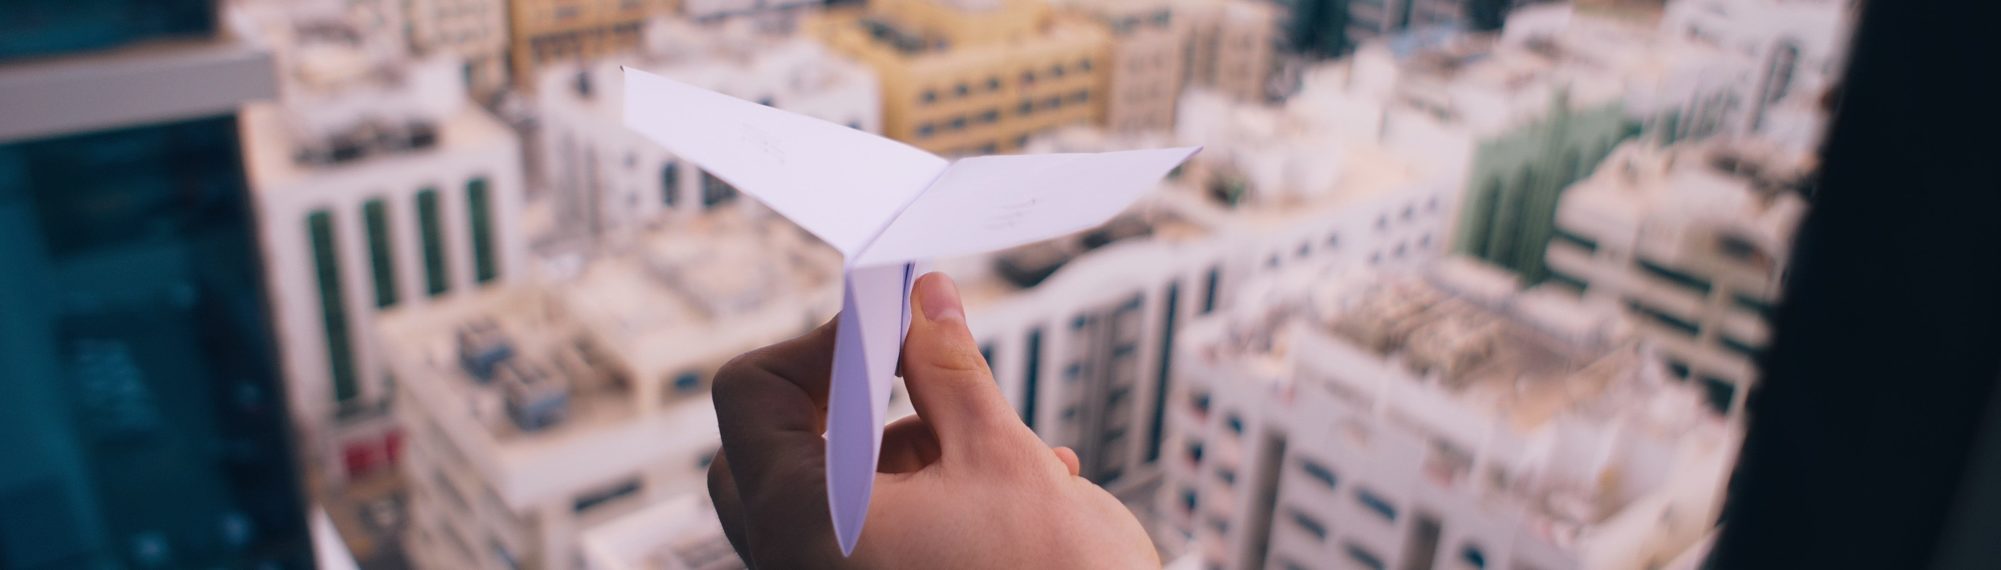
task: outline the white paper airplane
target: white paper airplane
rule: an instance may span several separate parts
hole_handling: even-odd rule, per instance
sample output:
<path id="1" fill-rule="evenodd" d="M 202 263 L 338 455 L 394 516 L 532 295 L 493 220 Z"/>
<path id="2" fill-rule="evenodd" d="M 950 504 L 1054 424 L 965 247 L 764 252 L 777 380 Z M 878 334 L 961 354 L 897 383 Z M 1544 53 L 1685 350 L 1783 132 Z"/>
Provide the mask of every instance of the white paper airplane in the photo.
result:
<path id="1" fill-rule="evenodd" d="M 852 554 L 867 514 L 895 368 L 908 323 L 909 297 L 917 262 L 940 256 L 965 255 L 1019 245 L 1097 226 L 1122 210 L 1200 148 L 1194 147 L 1100 153 L 973 157 L 952 162 L 907 145 L 852 128 L 764 106 L 629 68 L 625 69 L 625 125 L 757 199 L 844 254 L 844 302 L 839 320 L 829 398 L 826 475 L 832 521 L 844 555 Z"/>

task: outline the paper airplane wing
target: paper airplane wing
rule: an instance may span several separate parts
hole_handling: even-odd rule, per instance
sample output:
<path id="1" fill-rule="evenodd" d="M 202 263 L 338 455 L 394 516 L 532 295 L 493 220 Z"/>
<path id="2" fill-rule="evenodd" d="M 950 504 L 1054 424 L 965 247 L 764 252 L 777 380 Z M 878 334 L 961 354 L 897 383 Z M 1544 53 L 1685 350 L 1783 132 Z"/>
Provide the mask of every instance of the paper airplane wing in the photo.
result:
<path id="1" fill-rule="evenodd" d="M 850 269 L 846 278 L 843 308 L 838 323 L 827 423 L 826 475 L 830 513 L 843 554 L 850 554 L 858 541 L 869 506 L 895 368 L 906 328 L 909 288 L 915 276 L 913 263 Z"/>
<path id="2" fill-rule="evenodd" d="M 984 156 L 956 161 L 881 232 L 853 263 L 857 266 L 892 264 L 935 257 L 971 254 L 1023 244 L 1097 226 L 1127 207 L 1143 193 L 1155 187 L 1160 178 L 1200 149 L 1196 147 L 1095 153 L 1003 156 Z"/>
<path id="3" fill-rule="evenodd" d="M 626 67 L 624 97 L 625 124 L 680 157 L 749 194 L 852 258 L 908 203 L 948 166 L 944 159 L 915 148 L 859 130 L 731 97 Z"/>

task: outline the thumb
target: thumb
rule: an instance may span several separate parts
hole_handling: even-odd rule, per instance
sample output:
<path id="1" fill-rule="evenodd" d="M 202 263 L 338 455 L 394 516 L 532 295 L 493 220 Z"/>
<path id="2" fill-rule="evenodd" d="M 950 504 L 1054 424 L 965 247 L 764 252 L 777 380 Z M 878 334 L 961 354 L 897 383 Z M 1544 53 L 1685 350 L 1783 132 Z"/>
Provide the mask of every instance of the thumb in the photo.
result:
<path id="1" fill-rule="evenodd" d="M 901 363 L 907 389 L 916 412 L 938 435 L 942 455 L 951 455 L 955 449 L 977 449 L 991 444 L 997 434 L 1012 434 L 1021 427 L 1020 421 L 1001 393 L 967 326 L 957 287 L 950 278 L 941 273 L 930 273 L 919 278 L 913 285 L 911 326 L 904 344 Z"/>

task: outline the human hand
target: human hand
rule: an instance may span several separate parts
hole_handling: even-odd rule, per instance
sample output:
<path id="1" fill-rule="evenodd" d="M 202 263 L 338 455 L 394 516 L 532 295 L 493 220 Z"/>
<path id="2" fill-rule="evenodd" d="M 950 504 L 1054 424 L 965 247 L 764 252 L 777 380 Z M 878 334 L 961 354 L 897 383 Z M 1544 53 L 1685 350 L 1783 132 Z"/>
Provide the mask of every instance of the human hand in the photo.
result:
<path id="1" fill-rule="evenodd" d="M 727 537 L 751 568 L 1112 568 L 1159 567 L 1158 555 L 1137 519 L 1108 492 L 1078 476 L 1078 456 L 1068 448 L 1049 449 L 1018 417 L 1001 394 L 966 325 L 956 286 L 943 274 L 925 274 L 914 285 L 911 323 L 899 364 L 916 414 L 886 427 L 868 520 L 852 557 L 842 558 L 828 514 L 825 477 L 825 424 L 835 329 L 831 322 L 800 337 L 738 356 L 717 373 L 714 394 L 723 444 L 709 470 L 710 492 Z"/>

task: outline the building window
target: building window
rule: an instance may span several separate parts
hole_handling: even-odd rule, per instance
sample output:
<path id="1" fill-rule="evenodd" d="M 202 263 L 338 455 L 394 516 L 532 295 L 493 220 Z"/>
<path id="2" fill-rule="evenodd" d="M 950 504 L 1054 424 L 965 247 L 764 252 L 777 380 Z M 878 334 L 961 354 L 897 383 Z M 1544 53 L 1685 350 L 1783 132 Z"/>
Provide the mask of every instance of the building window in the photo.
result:
<path id="1" fill-rule="evenodd" d="M 1722 347 L 1748 360 L 1755 360 L 1759 354 L 1760 350 L 1749 343 L 1735 338 L 1727 334 L 1720 335 L 1719 342 Z"/>
<path id="2" fill-rule="evenodd" d="M 1191 442 L 1186 449 L 1187 454 L 1191 464 L 1199 465 L 1204 456 L 1205 450 L 1203 445 L 1199 442 Z"/>
<path id="3" fill-rule="evenodd" d="M 1034 103 L 1029 100 L 1024 100 L 1019 103 L 1017 111 L 1019 115 L 1024 115 L 1024 116 L 1033 114 L 1035 107 Z M 1025 145 L 1025 141 L 1017 144 L 1017 146 Z"/>
<path id="4" fill-rule="evenodd" d="M 1293 508 L 1290 513 L 1291 517 L 1295 524 L 1303 530 L 1311 534 L 1318 540 L 1325 541 L 1328 533 L 1326 526 L 1321 521 L 1302 511 Z"/>
<path id="5" fill-rule="evenodd" d="M 1672 359 L 1667 359 L 1666 364 L 1670 373 L 1678 379 L 1686 380 L 1691 375 L 1691 368 L 1687 363 Z"/>
<path id="6" fill-rule="evenodd" d="M 921 104 L 926 104 L 926 105 L 936 102 L 937 96 L 935 90 L 927 89 L 922 91 L 919 98 Z"/>
<path id="7" fill-rule="evenodd" d="M 1089 99 L 1089 93 L 1085 90 L 1079 90 L 1074 92 L 1070 95 L 1070 99 L 1073 104 L 1081 104 L 1087 102 Z"/>
<path id="8" fill-rule="evenodd" d="M 1035 428 L 1040 366 L 1040 348 L 1042 333 L 1040 327 L 1030 330 L 1025 344 L 1024 387 L 1021 414 L 1025 425 L 1031 429 Z"/>
<path id="9" fill-rule="evenodd" d="M 1334 488 L 1337 483 L 1337 477 L 1329 468 L 1314 461 L 1310 460 L 1302 460 L 1301 464 L 1301 468 L 1308 476 L 1321 483 L 1330 489 Z"/>
<path id="10" fill-rule="evenodd" d="M 475 177 L 467 183 L 466 187 L 473 252 L 475 277 L 478 283 L 487 283 L 498 277 L 499 273 L 492 221 L 492 207 L 488 182 L 485 177 Z"/>
<path id="11" fill-rule="evenodd" d="M 1051 109 L 1056 109 L 1060 108 L 1062 104 L 1062 100 L 1061 96 L 1049 96 L 1044 102 L 1044 107 Z"/>
<path id="12" fill-rule="evenodd" d="M 674 378 L 673 385 L 676 391 L 682 393 L 690 393 L 698 391 L 701 386 L 701 378 L 699 373 L 691 371 L 687 371 L 681 373 Z"/>
<path id="13" fill-rule="evenodd" d="M 354 368 L 352 348 L 343 300 L 340 272 L 332 215 L 325 211 L 316 211 L 309 215 L 307 221 L 309 237 L 318 284 L 320 306 L 322 315 L 335 402 L 340 405 L 349 402 L 358 396 L 359 389 Z"/>
<path id="14" fill-rule="evenodd" d="M 1066 72 L 1065 67 L 1059 63 L 1052 66 L 1051 70 L 1051 74 L 1053 77 L 1060 78 L 1064 76 Z"/>
<path id="15" fill-rule="evenodd" d="M 1733 304 L 1740 308 L 1753 313 L 1763 318 L 1771 319 L 1772 313 L 1772 307 L 1768 302 L 1743 293 L 1737 293 L 1732 295 L 1732 300 Z"/>
<path id="16" fill-rule="evenodd" d="M 927 122 L 919 124 L 916 130 L 916 136 L 919 138 L 927 138 L 933 135 L 935 131 L 935 126 L 931 123 Z"/>
<path id="17" fill-rule="evenodd" d="M 1152 412 L 1148 434 L 1148 444 L 1145 461 L 1150 464 L 1157 461 L 1163 436 L 1167 400 L 1171 385 L 1172 358 L 1178 313 L 1179 295 L 1179 282 L 1170 283 L 1164 297 L 1160 341 L 1153 398 Z"/>
<path id="18" fill-rule="evenodd" d="M 1220 281 L 1220 266 L 1211 266 L 1207 274 L 1206 284 L 1201 314 L 1206 315 L 1211 313 L 1215 310 L 1218 297 Z"/>
<path id="19" fill-rule="evenodd" d="M 997 122 L 999 117 L 999 108 L 995 108 L 982 112 L 978 117 L 978 121 L 983 124 L 989 124 Z"/>
<path id="20" fill-rule="evenodd" d="M 1727 414 L 1731 408 L 1735 398 L 1736 386 L 1729 381 L 1719 377 L 1704 375 L 1702 379 L 1704 389 L 1708 404 L 1719 414 Z"/>
<path id="21" fill-rule="evenodd" d="M 368 241 L 376 308 L 386 308 L 395 305 L 398 300 L 391 232 L 386 203 L 381 199 L 371 199 L 364 204 L 363 211 Z"/>
<path id="22" fill-rule="evenodd" d="M 1194 513 L 1198 505 L 1198 497 L 1196 493 L 1193 489 L 1188 489 L 1184 488 L 1181 492 L 1181 501 L 1185 513 Z"/>
<path id="23" fill-rule="evenodd" d="M 1630 301 L 1629 306 L 1633 311 L 1649 318 L 1659 325 L 1676 330 L 1692 337 L 1698 335 L 1700 331 L 1699 324 L 1688 321 L 1636 301 Z"/>
<path id="24" fill-rule="evenodd" d="M 1387 500 L 1365 488 L 1357 488 L 1355 495 L 1359 503 L 1369 510 L 1377 514 L 1388 521 L 1394 522 L 1397 516 L 1397 508 Z"/>
<path id="25" fill-rule="evenodd" d="M 968 122 L 964 116 L 952 118 L 949 122 L 949 129 L 953 131 L 963 130 Z"/>
<path id="26" fill-rule="evenodd" d="M 447 292 L 450 288 L 442 223 L 438 195 L 434 189 L 426 188 L 417 194 L 416 199 L 425 267 L 427 293 L 434 297 Z"/>
<path id="27" fill-rule="evenodd" d="M 1217 477 L 1227 486 L 1234 486 L 1236 479 L 1236 474 L 1234 470 L 1227 468 L 1219 467 L 1216 471 Z"/>
<path id="28" fill-rule="evenodd" d="M 1032 70 L 1029 70 L 1022 72 L 1020 82 L 1025 85 L 1033 85 L 1036 80 L 1036 73 Z"/>
<path id="29" fill-rule="evenodd" d="M 662 168 L 661 173 L 662 195 L 662 204 L 666 207 L 671 208 L 675 206 L 678 200 L 679 186 L 679 176 L 678 163 L 668 162 Z"/>
<path id="30" fill-rule="evenodd" d="M 1088 58 L 1084 58 L 1078 62 L 1078 67 L 1081 71 L 1088 72 L 1092 70 L 1093 64 L 1092 60 Z"/>
<path id="31" fill-rule="evenodd" d="M 1226 415 L 1226 427 L 1235 435 L 1241 436 L 1244 432 L 1244 425 L 1240 416 L 1233 412 Z"/>
<path id="32" fill-rule="evenodd" d="M 702 183 L 701 194 L 704 208 L 710 208 L 733 201 L 738 195 L 737 190 L 728 183 L 708 172 L 704 171 L 702 175 Z"/>
<path id="33" fill-rule="evenodd" d="M 636 477 L 604 489 L 578 496 L 573 502 L 573 513 L 582 514 L 616 500 L 636 495 L 642 488 L 642 481 Z"/>
<path id="34" fill-rule="evenodd" d="M 1460 558 L 1464 564 L 1476 569 L 1484 569 L 1486 561 L 1484 553 L 1478 546 L 1471 544 L 1467 544 L 1462 547 L 1460 554 Z"/>
<path id="35" fill-rule="evenodd" d="M 1559 226 L 1553 229 L 1553 236 L 1559 240 L 1572 244 L 1588 253 L 1594 253 L 1599 245 L 1593 240 L 1569 231 Z"/>
<path id="36" fill-rule="evenodd" d="M 1382 570 L 1386 567 L 1380 558 L 1360 545 L 1350 542 L 1345 545 L 1345 552 L 1348 557 L 1359 566 L 1372 570 Z"/>
<path id="37" fill-rule="evenodd" d="M 988 91 L 997 91 L 1001 89 L 1001 79 L 997 76 L 992 76 L 987 79 L 986 83 Z"/>
<path id="38" fill-rule="evenodd" d="M 1573 290 L 1573 292 L 1581 294 L 1588 289 L 1588 282 L 1582 279 L 1552 268 L 1548 270 L 1548 275 L 1551 280 Z"/>

